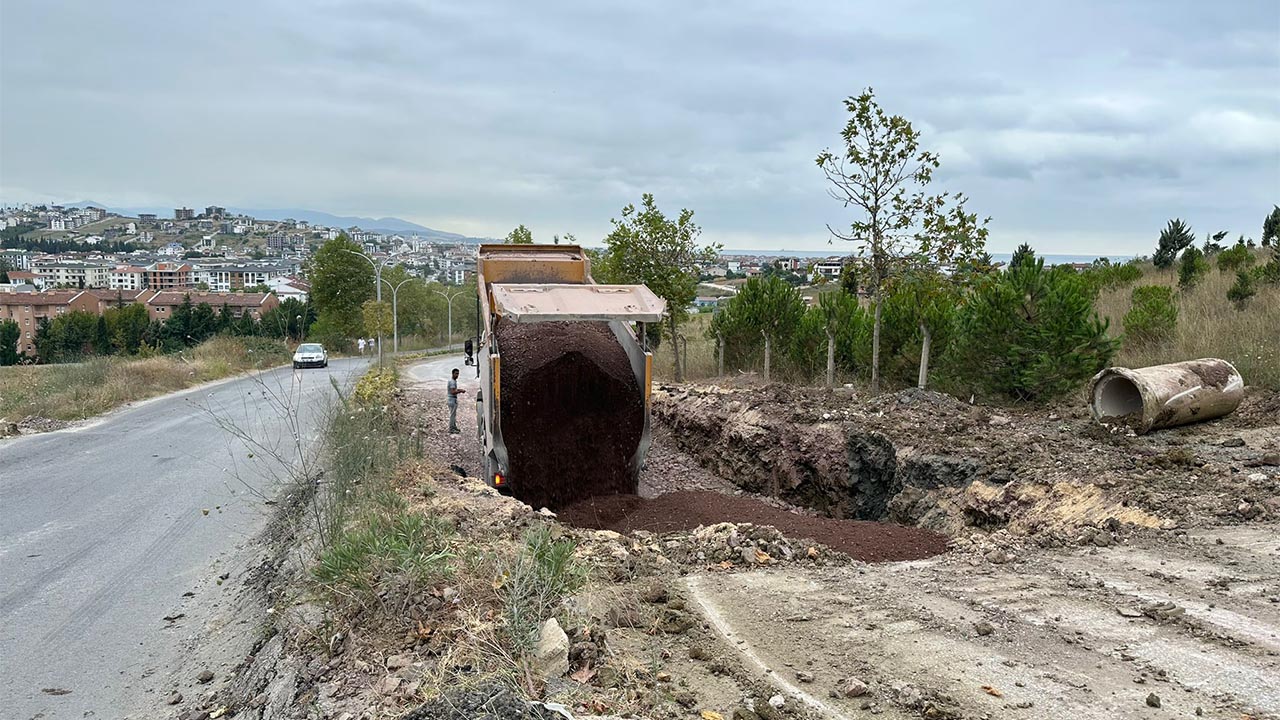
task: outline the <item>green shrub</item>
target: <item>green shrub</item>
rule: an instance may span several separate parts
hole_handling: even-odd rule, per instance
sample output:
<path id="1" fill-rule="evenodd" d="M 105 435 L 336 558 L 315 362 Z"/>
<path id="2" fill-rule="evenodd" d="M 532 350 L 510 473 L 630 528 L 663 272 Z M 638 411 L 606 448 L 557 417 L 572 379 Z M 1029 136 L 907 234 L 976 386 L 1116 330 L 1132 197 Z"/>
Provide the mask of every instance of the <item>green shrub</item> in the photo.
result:
<path id="1" fill-rule="evenodd" d="M 1179 287 L 1185 291 L 1194 287 L 1209 270 L 1209 265 L 1202 251 L 1192 244 L 1183 252 L 1179 267 Z"/>
<path id="2" fill-rule="evenodd" d="M 398 375 L 394 368 L 389 367 L 380 369 L 375 367 L 362 376 L 354 388 L 353 395 L 356 401 L 367 406 L 382 406 L 388 403 L 397 386 Z"/>
<path id="3" fill-rule="evenodd" d="M 1217 257 L 1217 263 L 1220 270 L 1230 272 L 1238 271 L 1253 265 L 1256 260 L 1250 250 L 1244 242 L 1239 242 L 1230 248 L 1219 253 Z"/>
<path id="4" fill-rule="evenodd" d="M 1272 254 L 1270 261 L 1258 267 L 1255 271 L 1258 281 L 1270 285 L 1280 285 L 1280 250 L 1275 250 Z"/>
<path id="5" fill-rule="evenodd" d="M 1227 292 L 1227 297 L 1235 306 L 1237 310 L 1244 310 L 1248 302 L 1257 292 L 1253 276 L 1250 272 L 1242 270 L 1237 272 L 1237 280 Z"/>
<path id="6" fill-rule="evenodd" d="M 1118 264 L 1113 264 L 1106 258 L 1099 258 L 1091 266 L 1080 273 L 1091 288 L 1095 297 L 1101 290 L 1106 289 L 1129 286 L 1143 278 L 1143 272 L 1140 266 L 1134 261 Z"/>
<path id="7" fill-rule="evenodd" d="M 1132 307 L 1123 319 L 1126 339 L 1137 343 L 1154 344 L 1166 342 L 1173 338 L 1177 324 L 1178 313 L 1172 288 L 1161 285 L 1136 287 L 1132 293 Z"/>
<path id="8" fill-rule="evenodd" d="M 964 387 L 1017 400 L 1042 400 L 1056 397 L 1076 389 L 1108 363 L 1118 348 L 1118 341 L 1107 336 L 1108 324 L 1093 310 L 1091 288 L 1083 278 L 1067 267 L 1045 269 L 1042 259 L 981 283 L 958 313 L 957 336 L 946 361 L 953 382 Z"/>

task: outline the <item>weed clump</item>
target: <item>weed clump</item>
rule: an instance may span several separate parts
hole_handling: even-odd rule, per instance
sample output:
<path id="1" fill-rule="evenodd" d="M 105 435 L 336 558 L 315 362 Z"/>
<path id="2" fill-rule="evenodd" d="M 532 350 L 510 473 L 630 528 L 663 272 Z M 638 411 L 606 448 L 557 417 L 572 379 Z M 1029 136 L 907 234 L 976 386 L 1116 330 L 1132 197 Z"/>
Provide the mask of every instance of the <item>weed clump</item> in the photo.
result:
<path id="1" fill-rule="evenodd" d="M 501 568 L 501 574 L 495 582 L 502 602 L 507 634 L 512 645 L 520 652 L 528 652 L 536 642 L 538 627 L 543 620 L 552 615 L 565 599 L 580 590 L 587 581 L 587 569 L 575 559 L 576 545 L 572 539 L 555 537 L 549 526 L 543 525 L 527 532 L 519 552 Z"/>

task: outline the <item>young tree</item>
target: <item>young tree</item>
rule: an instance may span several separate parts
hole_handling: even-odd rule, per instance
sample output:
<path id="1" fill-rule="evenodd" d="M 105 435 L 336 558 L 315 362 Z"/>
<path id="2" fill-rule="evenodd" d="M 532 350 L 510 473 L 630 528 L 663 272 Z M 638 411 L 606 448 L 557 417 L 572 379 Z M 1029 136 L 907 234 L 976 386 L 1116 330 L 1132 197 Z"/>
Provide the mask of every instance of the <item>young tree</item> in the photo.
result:
<path id="1" fill-rule="evenodd" d="M 1270 212 L 1264 220 L 1262 228 L 1261 243 L 1263 247 L 1268 247 L 1274 244 L 1280 244 L 1280 206 L 1274 206 L 1273 211 Z"/>
<path id="2" fill-rule="evenodd" d="M 1220 270 L 1231 272 L 1242 270 L 1254 264 L 1257 259 L 1242 240 L 1229 249 L 1220 252 L 1217 257 L 1217 263 Z"/>
<path id="3" fill-rule="evenodd" d="M 1183 249 L 1194 243 L 1195 237 L 1189 226 L 1179 219 L 1172 219 L 1160 234 L 1156 250 L 1153 256 L 1153 262 L 1156 267 L 1163 268 L 1171 267 Z M 1206 239 L 1206 245 L 1210 242 Z"/>
<path id="4" fill-rule="evenodd" d="M 818 307 L 821 313 L 827 342 L 826 355 L 826 385 L 834 388 L 836 357 L 836 344 L 839 331 L 854 322 L 859 310 L 855 296 L 842 291 L 827 292 L 820 295 Z"/>
<path id="5" fill-rule="evenodd" d="M 671 343 L 676 381 L 682 380 L 682 365 L 680 361 L 679 326 L 688 317 L 688 308 L 696 297 L 700 263 L 713 262 L 719 254 L 720 245 L 699 246 L 698 241 L 701 229 L 693 220 L 693 211 L 683 208 L 675 220 L 668 219 L 657 207 L 652 193 L 644 193 L 640 209 L 630 204 L 622 209 L 621 219 L 612 219 L 613 229 L 604 240 L 605 250 L 596 270 L 600 279 L 612 283 L 643 284 L 667 302 L 667 329 Z"/>
<path id="6" fill-rule="evenodd" d="M 1236 281 L 1228 291 L 1227 296 L 1228 300 L 1232 302 L 1237 310 L 1243 310 L 1247 307 L 1248 301 L 1257 293 L 1252 272 L 1242 270 L 1237 272 L 1237 277 Z"/>
<path id="7" fill-rule="evenodd" d="M 1123 318 L 1126 338 L 1137 344 L 1151 345 L 1166 342 L 1171 339 L 1176 331 L 1178 312 L 1172 288 L 1161 285 L 1153 285 L 1133 288 L 1131 308 Z"/>
<path id="8" fill-rule="evenodd" d="M 917 383 L 917 388 L 924 389 L 927 385 L 934 334 L 942 326 L 950 327 L 956 310 L 961 300 L 960 288 L 936 271 L 916 271 L 905 275 L 897 285 L 896 291 L 904 294 L 909 298 L 918 323 L 921 339 L 921 350 Z M 1024 263 L 1034 263 L 1034 254 L 1026 244 L 1030 257 L 1024 255 Z"/>
<path id="9" fill-rule="evenodd" d="M 764 342 L 764 378 L 767 383 L 771 376 L 772 350 L 775 344 L 784 343 L 795 330 L 805 313 L 804 300 L 796 289 L 777 276 L 753 278 L 747 281 L 736 295 L 728 302 L 730 315 L 745 331 L 762 337 Z"/>
<path id="10" fill-rule="evenodd" d="M 113 348 L 107 323 L 104 316 L 99 315 L 97 319 L 94 343 L 94 350 L 97 354 L 104 355 L 108 355 L 113 352 Z"/>
<path id="11" fill-rule="evenodd" d="M 1186 291 L 1194 287 L 1209 270 L 1209 266 L 1202 251 L 1194 245 L 1190 245 L 1183 251 L 1179 268 L 1179 288 Z"/>
<path id="12" fill-rule="evenodd" d="M 1015 251 L 1012 256 L 1009 264 L 1009 268 L 1016 268 L 1035 261 L 1035 253 L 1031 246 L 1027 243 L 1022 243 Z"/>
<path id="13" fill-rule="evenodd" d="M 15 320 L 0 320 L 0 366 L 8 366 L 15 365 L 21 360 L 17 349 L 21 334 L 21 328 Z"/>
<path id="14" fill-rule="evenodd" d="M 317 251 L 310 263 L 308 277 L 312 284 L 310 299 L 318 315 L 328 319 L 326 327 L 347 338 L 355 337 L 362 332 L 362 304 L 374 296 L 374 270 L 370 263 L 361 256 L 361 248 L 343 233 L 336 238 L 326 242 Z"/>
<path id="15" fill-rule="evenodd" d="M 534 240 L 531 232 L 525 225 L 521 224 L 508 234 L 504 240 L 504 244 L 533 244 Z"/>
<path id="16" fill-rule="evenodd" d="M 1108 364 L 1119 343 L 1107 335 L 1108 323 L 1094 311 L 1090 289 L 1085 279 L 1066 267 L 1046 269 L 1042 258 L 1033 263 L 984 280 L 969 296 L 959 312 L 956 341 L 951 345 L 950 362 L 960 381 L 969 387 L 1021 400 L 1050 399 L 1074 390 Z"/>
<path id="17" fill-rule="evenodd" d="M 390 301 L 367 300 L 362 306 L 364 331 L 370 335 L 380 335 L 389 336 L 392 332 L 392 310 Z"/>
<path id="18" fill-rule="evenodd" d="M 920 133 L 903 117 L 886 113 L 877 102 L 870 87 L 859 96 L 846 99 L 845 106 L 850 116 L 840 136 L 845 146 L 843 155 L 824 150 L 815 161 L 830 182 L 829 195 L 860 213 L 846 234 L 827 227 L 835 238 L 858 243 L 865 263 L 864 286 L 870 291 L 874 308 L 871 385 L 873 393 L 879 391 L 881 307 L 886 284 L 893 276 L 912 266 L 947 265 L 965 261 L 983 251 L 989 218 L 980 221 L 975 214 L 966 213 L 964 195 L 927 195 L 925 191 L 940 163 L 937 154 L 919 148 Z"/>

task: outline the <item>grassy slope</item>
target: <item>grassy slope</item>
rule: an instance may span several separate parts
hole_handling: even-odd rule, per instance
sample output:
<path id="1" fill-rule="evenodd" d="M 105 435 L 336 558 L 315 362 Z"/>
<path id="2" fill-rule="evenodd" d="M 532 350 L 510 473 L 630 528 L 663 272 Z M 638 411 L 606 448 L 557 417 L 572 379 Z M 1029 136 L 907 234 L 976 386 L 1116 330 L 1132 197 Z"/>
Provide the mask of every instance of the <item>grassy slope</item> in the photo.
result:
<path id="1" fill-rule="evenodd" d="M 0 368 L 0 416 L 15 421 L 31 415 L 62 420 L 75 420 L 95 416 L 123 404 L 186 388 L 197 384 L 230 376 L 247 370 L 273 366 L 289 361 L 284 344 L 254 342 L 252 352 L 240 338 L 217 337 L 183 353 L 150 358 L 103 357 L 72 365 L 21 366 Z"/>
<path id="2" fill-rule="evenodd" d="M 1280 287 L 1258 284 L 1258 292 L 1244 310 L 1237 310 L 1226 298 L 1227 291 L 1235 281 L 1235 273 L 1221 272 L 1215 266 L 1194 290 L 1176 293 L 1179 314 L 1175 338 L 1167 344 L 1148 346 L 1125 342 L 1114 361 L 1115 366 L 1139 367 L 1204 357 L 1217 357 L 1233 362 L 1248 384 L 1280 389 Z M 1123 333 L 1123 318 L 1130 308 L 1132 287 L 1102 291 L 1096 306 L 1099 313 L 1110 320 L 1112 333 Z M 1177 270 L 1157 270 L 1147 266 L 1144 277 L 1134 286 L 1157 285 L 1177 286 Z"/>

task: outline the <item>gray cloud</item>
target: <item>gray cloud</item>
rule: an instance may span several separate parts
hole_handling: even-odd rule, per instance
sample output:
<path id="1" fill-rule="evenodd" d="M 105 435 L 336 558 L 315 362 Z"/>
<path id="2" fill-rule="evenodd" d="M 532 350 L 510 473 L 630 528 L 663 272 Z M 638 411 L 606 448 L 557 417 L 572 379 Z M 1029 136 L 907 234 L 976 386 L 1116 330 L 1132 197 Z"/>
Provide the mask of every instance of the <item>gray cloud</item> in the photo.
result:
<path id="1" fill-rule="evenodd" d="M 872 84 L 886 107 L 913 120 L 944 159 L 938 189 L 965 191 L 974 209 L 993 216 L 992 248 L 1003 251 L 1024 240 L 1056 252 L 1145 253 L 1166 218 L 1180 214 L 1196 225 L 1256 234 L 1263 214 L 1280 196 L 1280 7 L 1269 0 L 1232 3 L 1230 12 L 1194 1 L 1087 2 L 1052 7 L 1015 2 L 866 4 L 839 2 L 653 3 L 357 2 L 88 3 L 5 0 L 0 15 L 0 200 L 87 198 L 120 204 L 303 206 L 350 214 L 399 215 L 443 229 L 498 235 L 522 221 L 542 236 L 569 231 L 596 241 L 623 205 L 652 190 L 664 208 L 692 207 L 709 238 L 736 247 L 826 247 L 825 223 L 847 223 L 845 211 L 827 197 L 812 157 L 838 140 L 844 97 Z"/>

